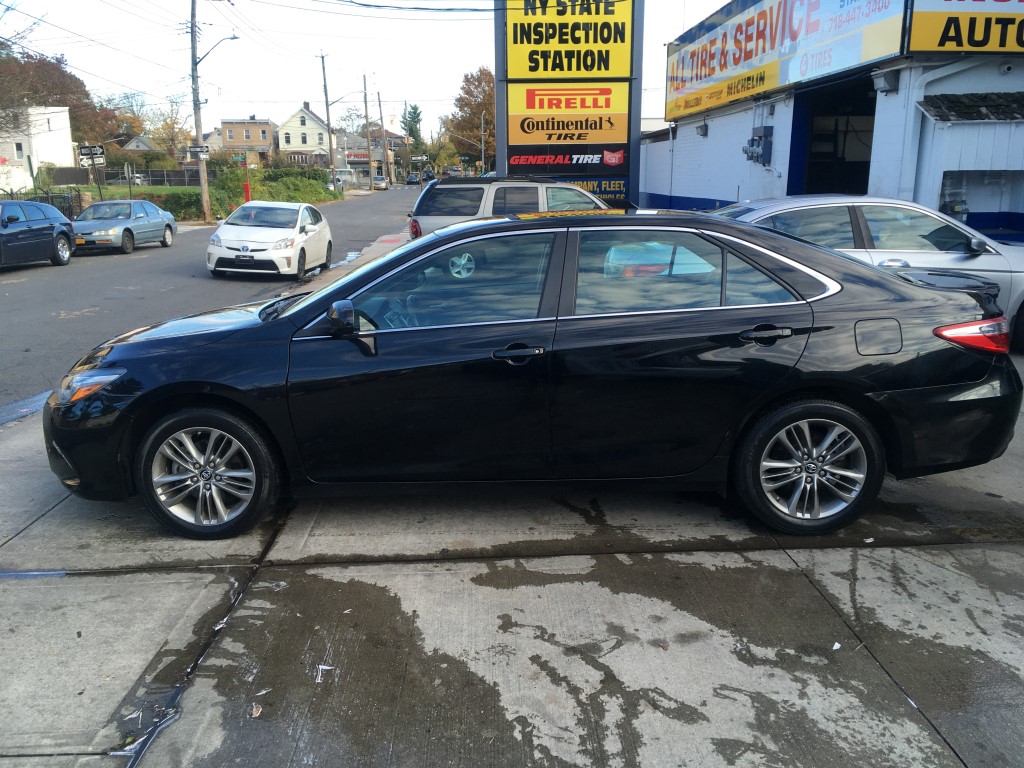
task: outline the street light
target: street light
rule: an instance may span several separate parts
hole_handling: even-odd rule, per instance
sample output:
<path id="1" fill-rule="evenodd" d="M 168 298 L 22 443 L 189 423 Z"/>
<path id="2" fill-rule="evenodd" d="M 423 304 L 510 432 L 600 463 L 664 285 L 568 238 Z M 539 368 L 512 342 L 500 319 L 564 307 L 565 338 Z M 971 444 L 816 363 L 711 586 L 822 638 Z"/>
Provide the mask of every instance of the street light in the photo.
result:
<path id="1" fill-rule="evenodd" d="M 483 174 L 486 170 L 484 166 L 484 148 L 483 144 L 459 135 L 458 135 L 446 130 L 439 136 L 447 136 L 456 138 L 468 143 L 481 150 L 481 174 Z M 483 117 L 481 117 L 481 130 L 483 130 Z M 485 140 L 483 132 L 481 134 L 481 141 Z"/>
<path id="2" fill-rule="evenodd" d="M 198 65 L 223 41 L 240 39 L 234 34 L 219 40 L 202 56 L 197 56 L 197 0 L 192 0 L 191 7 L 191 69 L 193 104 L 194 119 L 197 142 L 202 143 L 203 135 L 201 116 L 201 104 L 199 96 Z M 204 222 L 208 224 L 212 222 L 206 164 L 203 153 L 198 153 L 198 165 Z"/>

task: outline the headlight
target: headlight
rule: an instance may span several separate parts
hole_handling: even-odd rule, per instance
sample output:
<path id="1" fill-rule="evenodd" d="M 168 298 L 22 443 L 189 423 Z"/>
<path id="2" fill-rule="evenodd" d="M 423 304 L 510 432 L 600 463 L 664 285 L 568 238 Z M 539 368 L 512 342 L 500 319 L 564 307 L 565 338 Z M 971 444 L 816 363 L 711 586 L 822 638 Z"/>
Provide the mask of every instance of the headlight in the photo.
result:
<path id="1" fill-rule="evenodd" d="M 57 390 L 58 404 L 64 405 L 76 402 L 102 389 L 126 373 L 126 369 L 120 368 L 105 368 L 69 373 L 63 377 Z"/>
<path id="2" fill-rule="evenodd" d="M 111 228 L 113 229 L 97 230 L 92 233 L 94 235 L 110 236 L 118 234 L 120 231 L 119 229 L 115 229 Z"/>
<path id="3" fill-rule="evenodd" d="M 274 244 L 273 249 L 287 249 L 295 247 L 296 241 L 294 237 L 293 237 L 280 240 Z"/>
<path id="4" fill-rule="evenodd" d="M 219 234 L 215 233 L 210 237 L 209 243 L 214 246 L 221 247 L 222 243 Z"/>

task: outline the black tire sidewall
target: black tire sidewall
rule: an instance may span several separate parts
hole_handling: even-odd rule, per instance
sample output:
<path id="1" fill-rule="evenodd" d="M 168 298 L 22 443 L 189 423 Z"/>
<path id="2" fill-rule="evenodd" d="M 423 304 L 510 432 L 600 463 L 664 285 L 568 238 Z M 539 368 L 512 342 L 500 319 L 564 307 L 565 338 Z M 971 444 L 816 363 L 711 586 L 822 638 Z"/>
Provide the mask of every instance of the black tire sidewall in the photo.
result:
<path id="1" fill-rule="evenodd" d="M 137 451 L 134 469 L 136 487 L 148 511 L 163 525 L 184 536 L 200 539 L 215 539 L 233 536 L 251 527 L 264 516 L 277 499 L 279 483 L 277 462 L 267 440 L 248 421 L 218 409 L 201 409 L 197 408 L 179 412 L 157 421 L 146 433 Z M 254 463 L 255 471 L 255 489 L 249 505 L 240 515 L 227 523 L 215 526 L 198 526 L 184 521 L 163 510 L 152 488 L 150 467 L 159 448 L 169 436 L 183 429 L 212 428 L 226 433 L 243 445 Z"/>
<path id="2" fill-rule="evenodd" d="M 306 269 L 306 257 L 304 249 L 302 249 L 297 259 L 296 270 L 294 277 L 295 281 L 300 281 L 304 276 Z"/>
<path id="3" fill-rule="evenodd" d="M 120 248 L 121 252 L 127 255 L 134 251 L 135 242 L 133 233 L 127 231 L 122 234 L 122 243 Z"/>
<path id="4" fill-rule="evenodd" d="M 330 269 L 332 262 L 332 244 L 333 243 L 329 242 L 326 249 L 324 266 L 325 270 Z"/>
<path id="5" fill-rule="evenodd" d="M 160 242 L 163 247 L 170 247 L 173 242 L 173 232 L 169 226 L 165 226 L 163 236 Z"/>
<path id="6" fill-rule="evenodd" d="M 733 487 L 745 507 L 766 525 L 786 533 L 801 535 L 810 535 L 831 532 L 844 527 L 861 515 L 877 496 L 884 479 L 885 469 L 884 449 L 876 431 L 869 422 L 856 411 L 841 403 L 823 400 L 799 400 L 782 405 L 759 418 L 745 434 L 737 449 L 733 475 Z M 856 499 L 840 512 L 825 518 L 802 520 L 781 513 L 768 501 L 760 484 L 760 462 L 769 441 L 788 424 L 818 418 L 837 422 L 853 432 L 864 447 L 868 466 L 864 484 Z"/>

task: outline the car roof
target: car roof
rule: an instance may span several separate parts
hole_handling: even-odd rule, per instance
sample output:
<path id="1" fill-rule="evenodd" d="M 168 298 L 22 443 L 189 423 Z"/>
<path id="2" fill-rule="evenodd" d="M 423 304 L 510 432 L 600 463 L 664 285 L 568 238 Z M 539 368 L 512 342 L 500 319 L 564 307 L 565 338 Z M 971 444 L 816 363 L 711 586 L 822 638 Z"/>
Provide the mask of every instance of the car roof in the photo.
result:
<path id="1" fill-rule="evenodd" d="M 566 181 L 547 177 L 525 176 L 511 176 L 499 177 L 495 176 L 455 177 L 448 176 L 437 180 L 437 186 L 450 186 L 504 183 L 519 183 L 570 184 Z"/>
<path id="2" fill-rule="evenodd" d="M 775 197 L 750 200 L 742 200 L 729 206 L 740 206 L 755 210 L 778 206 L 799 206 L 821 204 L 862 204 L 866 203 L 891 204 L 921 206 L 917 202 L 877 196 L 840 194 L 807 194 Z"/>

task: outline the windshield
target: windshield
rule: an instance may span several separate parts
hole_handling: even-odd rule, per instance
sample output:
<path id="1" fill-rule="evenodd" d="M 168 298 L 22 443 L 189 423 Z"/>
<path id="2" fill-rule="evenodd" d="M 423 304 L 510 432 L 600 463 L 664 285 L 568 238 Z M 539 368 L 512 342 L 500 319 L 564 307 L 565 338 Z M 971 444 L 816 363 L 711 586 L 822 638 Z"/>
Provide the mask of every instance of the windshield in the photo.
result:
<path id="1" fill-rule="evenodd" d="M 304 295 L 302 300 L 282 311 L 279 316 L 288 316 L 296 312 L 300 312 L 307 306 L 317 301 L 327 293 L 332 292 L 349 281 L 359 280 L 365 273 L 387 262 L 402 259 L 408 251 L 432 240 L 438 239 L 437 235 L 432 233 L 411 241 L 365 264 L 346 274 L 337 280 L 329 283 L 310 294 Z"/>
<path id="2" fill-rule="evenodd" d="M 258 206 L 244 205 L 235 211 L 225 220 L 224 224 L 238 226 L 276 228 L 293 229 L 297 223 L 299 211 L 294 208 L 287 208 L 271 206 Z"/>
<path id="3" fill-rule="evenodd" d="M 80 220 L 130 219 L 131 215 L 131 205 L 127 203 L 98 203 L 87 208 L 76 218 Z"/>

